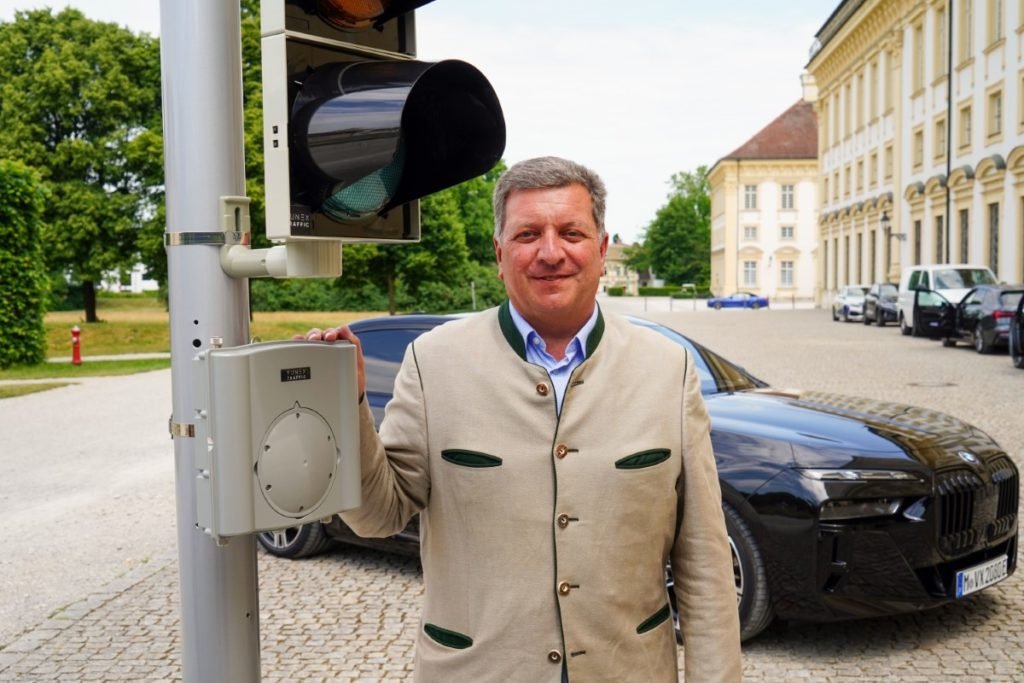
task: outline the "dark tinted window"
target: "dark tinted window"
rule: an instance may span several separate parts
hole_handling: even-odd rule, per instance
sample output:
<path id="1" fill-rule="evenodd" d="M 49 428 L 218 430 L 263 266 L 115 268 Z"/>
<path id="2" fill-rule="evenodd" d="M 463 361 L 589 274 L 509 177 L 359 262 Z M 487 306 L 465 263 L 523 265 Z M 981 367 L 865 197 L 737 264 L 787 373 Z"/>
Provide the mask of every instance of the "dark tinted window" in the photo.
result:
<path id="1" fill-rule="evenodd" d="M 701 384 L 701 394 L 747 390 L 767 385 L 763 382 L 748 374 L 744 370 L 705 348 L 697 345 L 673 330 L 665 327 L 634 319 L 630 321 L 653 330 L 688 349 L 695 360 Z"/>
<path id="2" fill-rule="evenodd" d="M 977 269 L 962 268 L 958 269 L 944 269 L 935 272 L 936 289 L 962 289 L 987 284 L 997 284 L 990 271 L 983 268 Z"/>
<path id="3" fill-rule="evenodd" d="M 397 329 L 393 330 L 377 330 L 357 332 L 363 351 L 368 391 L 392 394 L 394 379 L 404 356 L 406 347 L 425 330 L 419 329 Z"/>
<path id="4" fill-rule="evenodd" d="M 1002 309 L 1009 309 L 1011 310 L 1016 309 L 1024 293 L 1020 291 L 1013 291 L 1011 292 L 1005 292 L 1000 295 L 999 300 L 999 307 Z"/>

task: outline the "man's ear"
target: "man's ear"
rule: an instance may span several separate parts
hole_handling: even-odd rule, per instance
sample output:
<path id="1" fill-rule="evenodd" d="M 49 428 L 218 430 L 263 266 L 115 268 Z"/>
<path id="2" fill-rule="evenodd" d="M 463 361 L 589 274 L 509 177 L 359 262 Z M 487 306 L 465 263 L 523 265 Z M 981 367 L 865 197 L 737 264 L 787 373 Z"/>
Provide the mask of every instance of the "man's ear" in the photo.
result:
<path id="1" fill-rule="evenodd" d="M 609 237 L 607 232 L 605 232 L 601 241 L 600 249 L 600 253 L 602 261 L 604 263 L 609 242 Z"/>
<path id="2" fill-rule="evenodd" d="M 503 252 L 499 241 L 497 238 L 493 238 L 493 243 L 498 270 L 499 278 L 503 280 L 503 265 L 502 260 Z"/>

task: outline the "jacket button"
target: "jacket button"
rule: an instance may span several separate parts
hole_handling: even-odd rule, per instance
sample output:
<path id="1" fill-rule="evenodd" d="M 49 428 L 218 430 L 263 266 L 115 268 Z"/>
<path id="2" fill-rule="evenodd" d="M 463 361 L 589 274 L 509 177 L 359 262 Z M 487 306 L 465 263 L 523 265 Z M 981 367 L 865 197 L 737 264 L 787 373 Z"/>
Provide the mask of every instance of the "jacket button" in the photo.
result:
<path id="1" fill-rule="evenodd" d="M 568 525 L 570 520 L 568 515 L 563 513 L 563 514 L 558 515 L 557 519 L 557 523 L 559 527 L 565 529 Z"/>
<path id="2" fill-rule="evenodd" d="M 571 592 L 571 587 L 569 583 L 563 580 L 558 586 L 558 591 L 560 595 L 567 595 Z"/>
<path id="3" fill-rule="evenodd" d="M 555 455 L 559 458 L 563 458 L 567 455 L 569 451 L 568 447 L 564 444 L 557 444 L 555 451 Z"/>
<path id="4" fill-rule="evenodd" d="M 561 662 L 562 657 L 560 652 L 556 650 L 551 650 L 547 656 L 549 661 L 556 664 Z"/>
<path id="5" fill-rule="evenodd" d="M 536 389 L 537 393 L 541 396 L 545 396 L 549 394 L 549 389 L 548 385 L 542 382 L 536 385 Z"/>

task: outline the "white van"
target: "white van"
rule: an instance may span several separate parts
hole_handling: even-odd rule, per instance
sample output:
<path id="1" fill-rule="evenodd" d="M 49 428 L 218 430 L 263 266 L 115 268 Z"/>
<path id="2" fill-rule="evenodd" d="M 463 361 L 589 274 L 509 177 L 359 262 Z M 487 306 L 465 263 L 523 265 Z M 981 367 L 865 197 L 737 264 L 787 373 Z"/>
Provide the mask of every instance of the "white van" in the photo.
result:
<path id="1" fill-rule="evenodd" d="M 898 290 L 898 322 L 903 335 L 915 334 L 915 328 L 913 315 L 916 290 L 923 289 L 939 293 L 952 304 L 958 304 L 970 289 L 978 285 L 999 283 L 988 266 L 968 264 L 932 264 L 905 267 L 902 271 Z"/>

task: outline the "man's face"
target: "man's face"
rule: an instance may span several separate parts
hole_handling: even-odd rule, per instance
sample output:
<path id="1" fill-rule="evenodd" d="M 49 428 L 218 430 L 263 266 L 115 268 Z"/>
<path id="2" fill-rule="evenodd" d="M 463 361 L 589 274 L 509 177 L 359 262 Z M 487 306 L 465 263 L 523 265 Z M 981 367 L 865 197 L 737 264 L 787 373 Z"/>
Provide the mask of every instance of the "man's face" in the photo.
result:
<path id="1" fill-rule="evenodd" d="M 495 246 L 500 275 L 512 304 L 540 334 L 578 330 L 591 315 L 607 248 L 607 235 L 600 235 L 594 220 L 590 195 L 581 184 L 572 184 L 564 187 L 513 191 L 506 197 L 504 226 Z"/>

